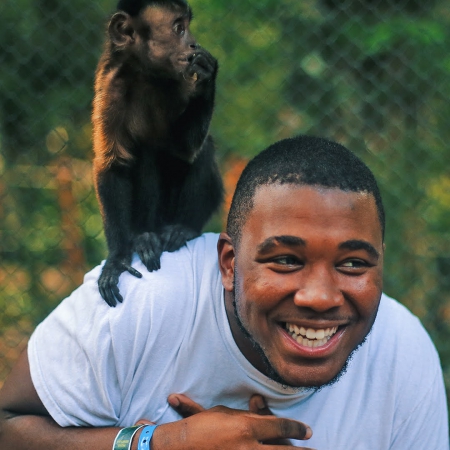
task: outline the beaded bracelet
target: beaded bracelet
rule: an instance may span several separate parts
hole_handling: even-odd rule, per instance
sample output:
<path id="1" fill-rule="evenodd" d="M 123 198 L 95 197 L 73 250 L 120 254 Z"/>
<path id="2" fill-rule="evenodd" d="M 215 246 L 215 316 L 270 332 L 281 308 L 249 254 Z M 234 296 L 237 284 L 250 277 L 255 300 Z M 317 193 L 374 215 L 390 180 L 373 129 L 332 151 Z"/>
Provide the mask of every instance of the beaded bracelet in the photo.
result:
<path id="1" fill-rule="evenodd" d="M 114 441 L 113 445 L 112 450 L 131 450 L 131 446 L 132 440 L 134 436 L 138 430 L 145 427 L 145 425 L 137 425 L 139 426 L 134 426 L 121 429 L 117 435 Z"/>
<path id="2" fill-rule="evenodd" d="M 150 442 L 157 425 L 147 425 L 142 431 L 139 437 L 138 446 L 138 450 L 150 450 Z"/>

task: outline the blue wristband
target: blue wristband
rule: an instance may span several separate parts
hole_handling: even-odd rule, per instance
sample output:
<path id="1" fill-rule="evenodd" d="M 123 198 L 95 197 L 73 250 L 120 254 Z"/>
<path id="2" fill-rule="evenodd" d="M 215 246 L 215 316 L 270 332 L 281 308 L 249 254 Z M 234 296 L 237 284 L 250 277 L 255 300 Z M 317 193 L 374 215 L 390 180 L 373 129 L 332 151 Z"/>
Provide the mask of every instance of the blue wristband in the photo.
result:
<path id="1" fill-rule="evenodd" d="M 150 442 L 152 438 L 155 429 L 156 429 L 157 425 L 150 425 L 144 427 L 141 432 L 138 443 L 138 450 L 150 450 Z"/>

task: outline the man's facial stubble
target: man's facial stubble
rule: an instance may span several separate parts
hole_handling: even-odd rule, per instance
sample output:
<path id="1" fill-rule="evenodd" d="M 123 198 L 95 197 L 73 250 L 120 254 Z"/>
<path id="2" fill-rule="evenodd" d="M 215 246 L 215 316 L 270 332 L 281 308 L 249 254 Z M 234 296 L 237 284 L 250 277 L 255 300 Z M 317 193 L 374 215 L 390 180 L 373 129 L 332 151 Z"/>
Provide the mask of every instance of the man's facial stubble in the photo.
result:
<path id="1" fill-rule="evenodd" d="M 238 303 L 239 301 L 237 294 L 236 283 L 237 278 L 236 269 L 234 270 L 233 293 L 233 306 L 235 319 L 239 327 L 252 346 L 255 351 L 259 356 L 266 369 L 266 375 L 271 379 L 279 384 L 284 388 L 307 389 L 317 392 L 326 387 L 333 385 L 338 382 L 348 369 L 349 364 L 355 353 L 365 342 L 370 332 L 368 334 L 361 343 L 357 345 L 349 355 L 339 372 L 326 383 L 321 385 L 298 386 L 294 386 L 286 381 L 275 369 L 268 358 L 264 350 L 254 338 L 245 326 L 240 316 Z"/>

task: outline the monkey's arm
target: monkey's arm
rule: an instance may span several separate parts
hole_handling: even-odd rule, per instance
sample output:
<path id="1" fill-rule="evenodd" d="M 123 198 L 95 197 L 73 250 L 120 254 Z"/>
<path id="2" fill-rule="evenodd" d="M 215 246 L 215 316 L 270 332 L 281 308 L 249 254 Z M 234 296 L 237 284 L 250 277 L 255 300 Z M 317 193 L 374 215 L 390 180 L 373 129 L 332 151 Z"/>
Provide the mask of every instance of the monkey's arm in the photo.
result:
<path id="1" fill-rule="evenodd" d="M 223 196 L 222 180 L 214 158 L 214 149 L 212 138 L 207 135 L 214 105 L 215 83 L 218 67 L 216 59 L 205 50 L 200 49 L 193 58 L 184 76 L 193 89 L 190 101 L 185 111 L 178 119 L 173 128 L 177 132 L 173 134 L 172 144 L 175 154 L 182 159 L 187 160 L 190 164 L 188 175 L 180 189 L 178 200 L 171 223 L 163 227 L 162 232 L 163 251 L 174 251 L 201 233 L 202 228 L 220 204 Z"/>
<path id="2" fill-rule="evenodd" d="M 193 58 L 184 75 L 188 83 L 193 84 L 193 91 L 186 109 L 178 119 L 174 126 L 174 130 L 176 130 L 176 139 L 173 144 L 179 147 L 176 153 L 186 156 L 186 159 L 193 159 L 201 148 L 207 135 L 214 108 L 215 88 L 215 83 L 218 67 L 217 61 L 210 53 L 203 49 L 200 49 Z"/>
<path id="3" fill-rule="evenodd" d="M 109 253 L 98 282 L 101 295 L 110 306 L 115 306 L 117 301 L 122 302 L 122 297 L 117 286 L 120 274 L 125 271 L 137 277 L 142 277 L 141 273 L 131 267 L 132 245 L 133 238 L 131 226 L 132 202 L 132 182 L 129 169 L 124 166 L 115 165 L 100 172 L 96 172 L 96 183 L 98 199 L 101 206 L 104 227 Z"/>

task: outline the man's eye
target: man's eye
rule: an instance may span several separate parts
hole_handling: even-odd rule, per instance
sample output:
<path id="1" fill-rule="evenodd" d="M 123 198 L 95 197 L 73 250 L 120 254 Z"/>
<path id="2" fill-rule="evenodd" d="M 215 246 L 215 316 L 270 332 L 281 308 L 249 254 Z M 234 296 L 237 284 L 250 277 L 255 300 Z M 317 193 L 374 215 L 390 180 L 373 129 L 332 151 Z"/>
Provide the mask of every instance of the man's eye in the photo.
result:
<path id="1" fill-rule="evenodd" d="M 352 260 L 347 260 L 340 264 L 341 267 L 348 268 L 363 268 L 371 266 L 366 262 L 362 260 L 356 259 Z"/>
<path id="2" fill-rule="evenodd" d="M 281 265 L 288 266 L 293 266 L 300 265 L 301 263 L 297 258 L 290 256 L 281 256 L 283 257 L 278 257 L 274 259 L 274 262 Z"/>

